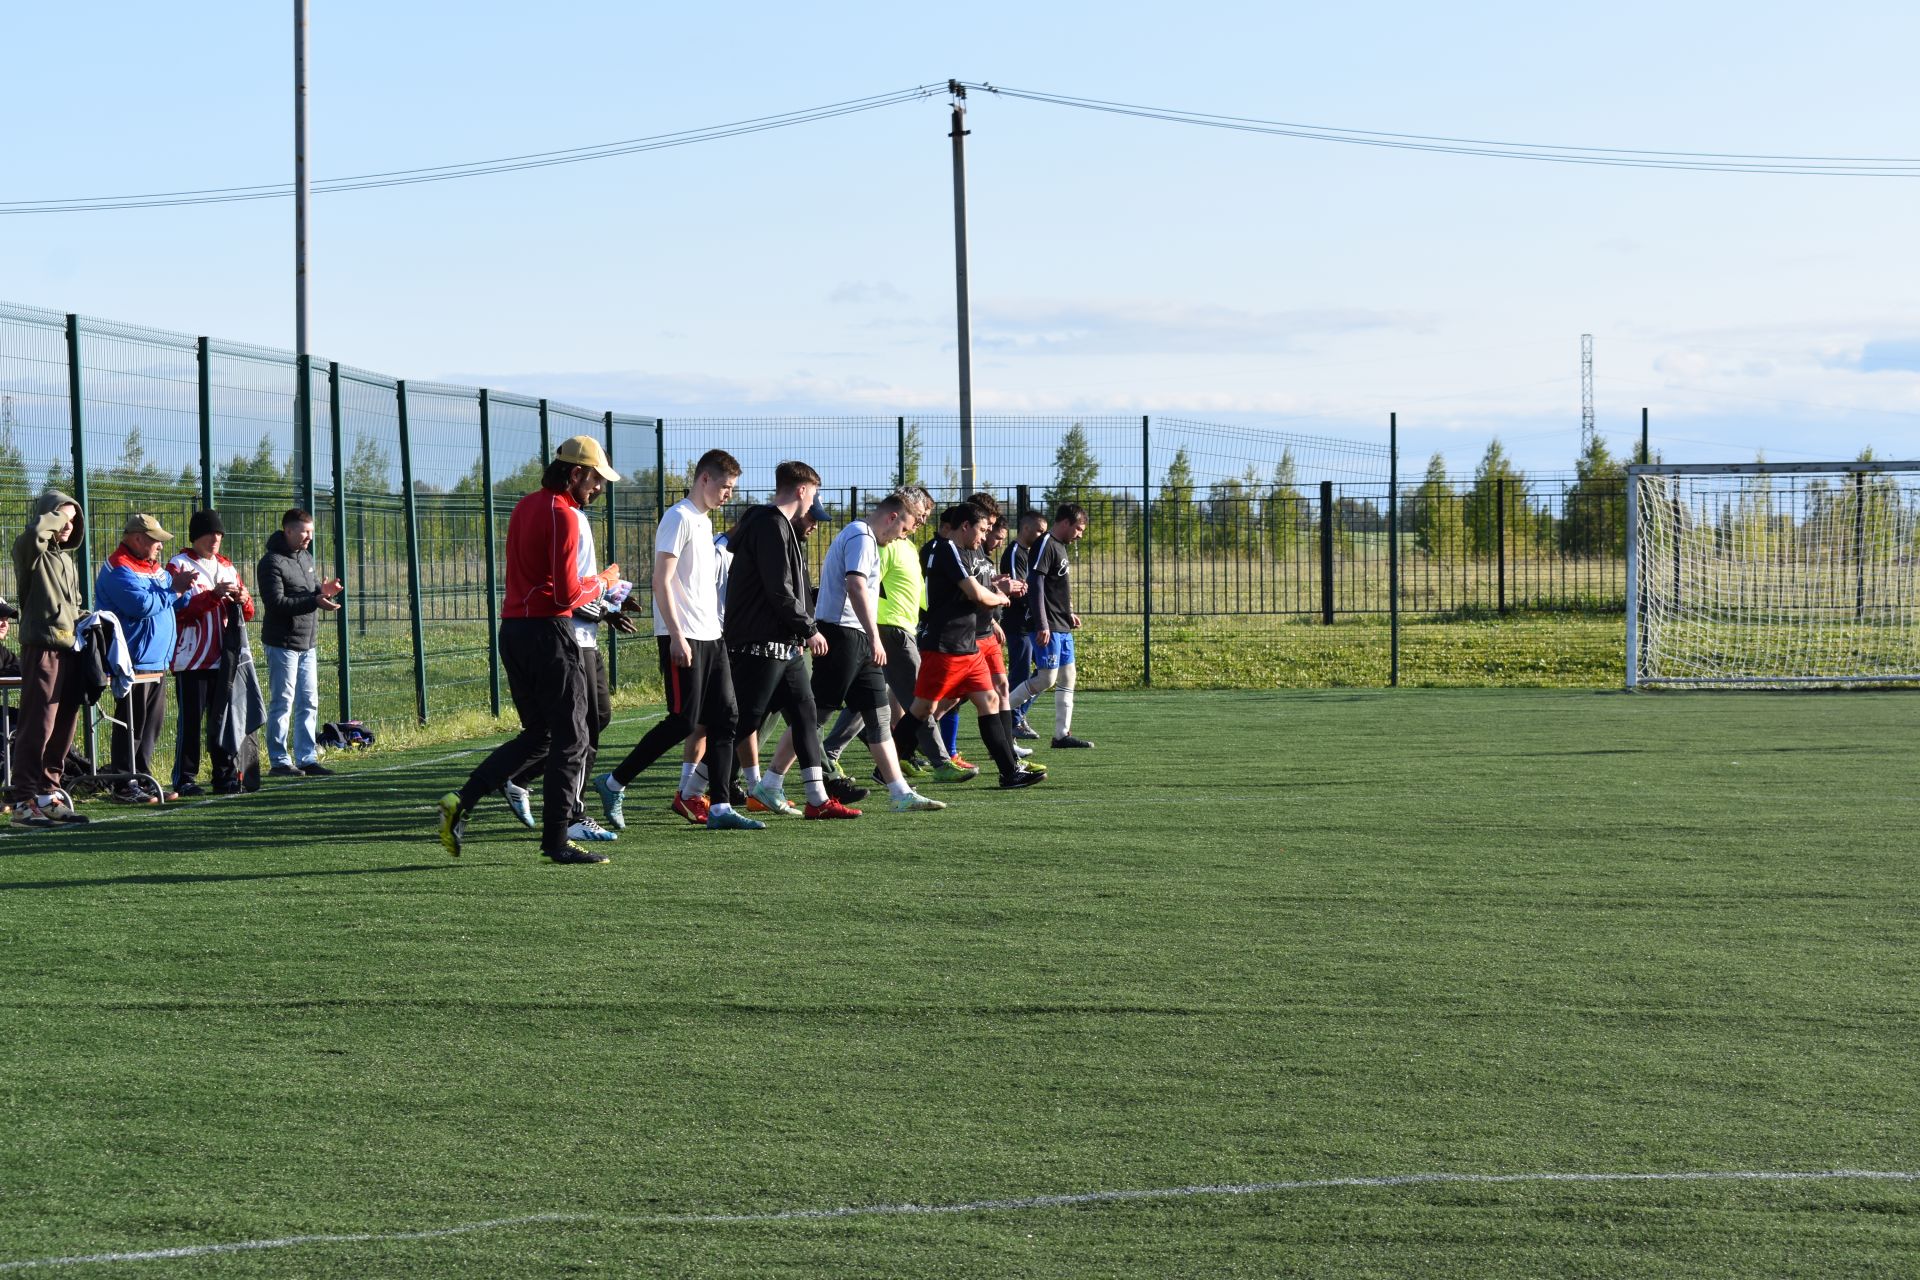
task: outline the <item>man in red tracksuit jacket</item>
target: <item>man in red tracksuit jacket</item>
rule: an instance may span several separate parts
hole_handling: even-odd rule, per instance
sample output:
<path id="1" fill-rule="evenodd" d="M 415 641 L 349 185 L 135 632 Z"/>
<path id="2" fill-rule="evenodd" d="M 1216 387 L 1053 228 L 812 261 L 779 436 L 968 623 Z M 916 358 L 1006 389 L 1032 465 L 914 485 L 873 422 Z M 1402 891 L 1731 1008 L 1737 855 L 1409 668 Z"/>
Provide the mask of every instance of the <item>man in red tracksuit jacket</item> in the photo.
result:
<path id="1" fill-rule="evenodd" d="M 577 435 L 560 444 L 542 479 L 542 487 L 518 502 L 509 519 L 506 544 L 506 579 L 498 647 L 522 731 L 486 757 L 459 791 L 442 796 L 440 840 L 453 856 L 460 855 L 466 817 L 482 799 L 544 759 L 541 836 L 543 855 L 560 864 L 607 863 L 609 857 L 568 840 L 572 808 L 589 764 L 588 675 L 572 625 L 572 611 L 597 599 L 620 578 L 617 564 L 595 574 L 583 571 L 584 512 L 608 483 L 619 479 L 597 440 Z"/>

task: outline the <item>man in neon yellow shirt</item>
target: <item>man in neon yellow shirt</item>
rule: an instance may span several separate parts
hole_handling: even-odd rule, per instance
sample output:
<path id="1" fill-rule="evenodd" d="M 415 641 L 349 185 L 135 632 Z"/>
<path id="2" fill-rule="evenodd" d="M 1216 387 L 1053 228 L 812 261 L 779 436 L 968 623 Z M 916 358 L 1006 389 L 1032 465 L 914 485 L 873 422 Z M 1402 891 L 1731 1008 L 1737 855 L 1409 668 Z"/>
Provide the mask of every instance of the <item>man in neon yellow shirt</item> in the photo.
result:
<path id="1" fill-rule="evenodd" d="M 926 590 L 918 552 L 910 538 L 932 514 L 932 498 L 919 486 L 907 486 L 895 491 L 905 506 L 908 522 L 901 535 L 879 548 L 880 598 L 875 616 L 888 659 L 882 667 L 892 698 L 892 715 L 897 718 L 911 702 L 920 663 L 916 635 Z M 839 773 L 839 756 L 856 735 L 862 720 L 857 713 L 844 709 L 824 740 L 828 773 Z M 911 777 L 919 772 L 907 759 L 901 759 L 902 770 Z"/>

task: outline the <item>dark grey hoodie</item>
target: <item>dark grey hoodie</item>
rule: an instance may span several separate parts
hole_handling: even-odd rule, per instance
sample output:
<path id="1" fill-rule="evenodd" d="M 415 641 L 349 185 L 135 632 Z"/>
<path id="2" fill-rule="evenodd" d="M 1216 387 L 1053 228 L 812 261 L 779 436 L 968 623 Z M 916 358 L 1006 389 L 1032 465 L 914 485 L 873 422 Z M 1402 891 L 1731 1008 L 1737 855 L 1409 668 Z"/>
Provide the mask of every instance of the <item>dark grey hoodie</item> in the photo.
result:
<path id="1" fill-rule="evenodd" d="M 261 640 L 266 646 L 304 652 L 315 647 L 320 582 L 310 548 L 295 551 L 282 530 L 272 534 L 257 568 L 256 578 L 262 610 Z"/>

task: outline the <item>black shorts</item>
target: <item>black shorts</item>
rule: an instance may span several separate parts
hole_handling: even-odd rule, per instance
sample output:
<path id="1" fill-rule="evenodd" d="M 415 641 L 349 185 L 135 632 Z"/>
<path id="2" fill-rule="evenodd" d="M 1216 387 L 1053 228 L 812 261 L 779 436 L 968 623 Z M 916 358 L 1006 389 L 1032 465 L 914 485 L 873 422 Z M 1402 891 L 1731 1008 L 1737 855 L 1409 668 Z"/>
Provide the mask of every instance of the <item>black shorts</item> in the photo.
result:
<path id="1" fill-rule="evenodd" d="M 740 738 L 759 731 L 772 713 L 781 712 L 792 720 L 797 709 L 804 705 L 811 712 L 815 706 L 805 663 L 802 657 L 780 658 L 730 649 L 727 655 L 738 704 L 738 734 Z"/>
<path id="2" fill-rule="evenodd" d="M 814 659 L 812 690 L 817 707 L 824 709 L 837 709 L 843 706 L 864 712 L 886 707 L 889 702 L 889 692 L 881 667 L 873 661 L 870 642 L 863 630 L 822 622 L 819 629 L 828 641 L 828 654 Z"/>
<path id="3" fill-rule="evenodd" d="M 684 721 L 689 727 L 707 725 L 717 720 L 731 725 L 736 718 L 736 699 L 728 655 L 722 640 L 688 640 L 693 662 L 683 669 L 672 662 L 671 637 L 657 637 L 668 715 Z"/>

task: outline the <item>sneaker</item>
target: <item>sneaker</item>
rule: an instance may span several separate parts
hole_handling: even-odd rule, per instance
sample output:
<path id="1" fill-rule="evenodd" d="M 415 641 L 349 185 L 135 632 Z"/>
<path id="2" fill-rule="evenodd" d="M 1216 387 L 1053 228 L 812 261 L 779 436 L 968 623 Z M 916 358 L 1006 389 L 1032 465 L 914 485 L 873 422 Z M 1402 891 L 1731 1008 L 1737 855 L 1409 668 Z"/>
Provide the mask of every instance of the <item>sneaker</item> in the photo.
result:
<path id="1" fill-rule="evenodd" d="M 1024 771 L 1042 774 L 1048 773 L 1048 766 L 1043 762 L 1032 759 L 1021 760 L 1021 766 Z"/>
<path id="2" fill-rule="evenodd" d="M 145 791 L 123 786 L 116 788 L 109 793 L 109 798 L 119 803 L 138 805 L 149 805 L 159 803 L 158 797 Z"/>
<path id="3" fill-rule="evenodd" d="M 823 759 L 823 776 L 829 779 L 848 777 L 843 768 L 837 754 L 824 754 Z"/>
<path id="4" fill-rule="evenodd" d="M 544 856 L 558 864 L 585 865 L 610 863 L 611 859 L 607 854 L 591 850 L 570 841 L 560 851 L 546 851 Z"/>
<path id="5" fill-rule="evenodd" d="M 695 825 L 705 825 L 709 816 L 710 803 L 705 796 L 697 796 L 689 799 L 676 792 L 670 806 L 671 810 Z"/>
<path id="6" fill-rule="evenodd" d="M 723 810 L 710 809 L 706 822 L 707 830 L 765 830 L 766 824 L 729 808 Z"/>
<path id="7" fill-rule="evenodd" d="M 802 811 L 786 799 L 779 789 L 767 787 L 764 776 L 761 784 L 749 789 L 746 808 L 751 812 L 767 812 L 788 816 L 798 815 Z"/>
<path id="8" fill-rule="evenodd" d="M 830 795 L 827 801 L 820 805 L 809 804 L 804 807 L 803 817 L 810 820 L 833 819 L 853 819 L 862 816 L 861 811 L 847 806 Z"/>
<path id="9" fill-rule="evenodd" d="M 534 829 L 537 825 L 531 806 L 530 790 L 508 782 L 501 789 L 501 794 L 514 818 L 525 828 Z"/>
<path id="10" fill-rule="evenodd" d="M 86 825 L 90 819 L 76 811 L 67 797 L 63 794 L 41 801 L 36 801 L 35 805 L 52 826 Z"/>
<path id="11" fill-rule="evenodd" d="M 235 795 L 242 794 L 244 790 L 244 784 L 236 778 L 217 783 L 214 790 L 221 795 Z"/>
<path id="12" fill-rule="evenodd" d="M 1019 789 L 1036 785 L 1045 781 L 1046 774 L 1027 770 L 1022 770 L 1011 775 L 1002 776 L 998 784 L 1000 789 Z"/>
<path id="13" fill-rule="evenodd" d="M 289 764 L 275 764 L 269 769 L 267 777 L 300 777 L 305 776 L 301 770 Z"/>
<path id="14" fill-rule="evenodd" d="M 825 780 L 825 786 L 830 797 L 844 804 L 853 804 L 865 799 L 871 793 L 869 788 L 858 785 L 844 775 Z"/>
<path id="15" fill-rule="evenodd" d="M 962 768 L 949 761 L 943 761 L 933 767 L 931 773 L 933 780 L 937 782 L 950 783 L 969 781 L 978 775 L 978 768 Z"/>
<path id="16" fill-rule="evenodd" d="M 1025 718 L 1016 716 L 1013 725 L 1013 737 L 1022 740 L 1037 740 L 1041 735 L 1029 725 Z"/>
<path id="17" fill-rule="evenodd" d="M 596 776 L 592 780 L 592 785 L 601 800 L 608 825 L 618 831 L 625 830 L 624 809 L 624 788 L 617 784 L 610 773 Z"/>
<path id="18" fill-rule="evenodd" d="M 1092 742 L 1072 735 L 1068 734 L 1054 737 L 1051 741 L 1051 747 L 1058 749 L 1091 749 L 1096 745 Z"/>
<path id="19" fill-rule="evenodd" d="M 1017 757 L 1024 759 L 1033 755 L 1034 752 L 1032 748 L 1020 746 L 1016 743 L 1013 748 Z"/>
<path id="20" fill-rule="evenodd" d="M 180 784 L 173 794 L 173 798 L 195 798 L 208 794 L 196 781 L 188 781 Z"/>
<path id="21" fill-rule="evenodd" d="M 746 789 L 739 780 L 735 779 L 730 785 L 730 804 L 736 810 L 742 810 L 747 808 L 749 803 L 749 797 Z"/>
<path id="22" fill-rule="evenodd" d="M 442 796 L 439 802 L 441 818 L 439 837 L 441 843 L 453 857 L 460 857 L 462 849 L 466 816 L 461 807 L 458 792 L 449 792 Z"/>
<path id="23" fill-rule="evenodd" d="M 617 840 L 617 834 L 603 827 L 590 817 L 583 817 L 581 820 L 570 825 L 568 833 L 570 840 L 593 842 L 609 842 Z"/>
<path id="24" fill-rule="evenodd" d="M 910 791 L 903 796 L 889 797 L 889 808 L 894 812 L 939 811 L 946 807 L 946 803 L 920 795 L 916 792 Z"/>
<path id="25" fill-rule="evenodd" d="M 317 777 L 335 776 L 335 771 L 316 761 L 299 767 L 298 772 L 304 776 Z"/>
<path id="26" fill-rule="evenodd" d="M 952 765 L 963 770 L 969 770 L 976 774 L 978 773 L 978 768 L 965 759 L 956 751 L 950 757 Z"/>
<path id="27" fill-rule="evenodd" d="M 930 765 L 921 757 L 916 754 L 909 757 L 903 757 L 898 761 L 903 777 L 914 778 L 925 776 L 930 770 Z"/>
<path id="28" fill-rule="evenodd" d="M 46 814 L 36 800 L 29 799 L 21 802 L 14 807 L 11 820 L 14 825 L 32 828 L 50 828 L 56 824 Z"/>

